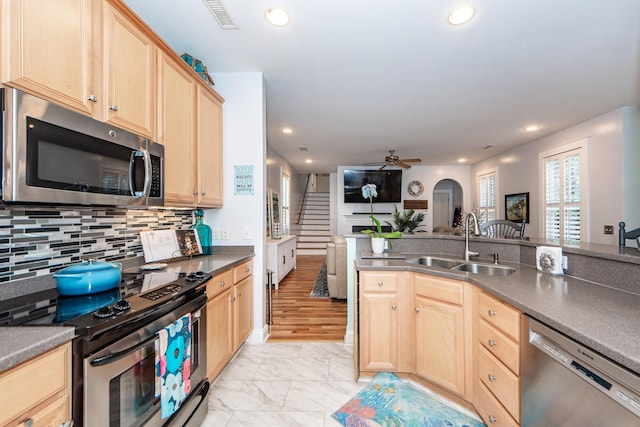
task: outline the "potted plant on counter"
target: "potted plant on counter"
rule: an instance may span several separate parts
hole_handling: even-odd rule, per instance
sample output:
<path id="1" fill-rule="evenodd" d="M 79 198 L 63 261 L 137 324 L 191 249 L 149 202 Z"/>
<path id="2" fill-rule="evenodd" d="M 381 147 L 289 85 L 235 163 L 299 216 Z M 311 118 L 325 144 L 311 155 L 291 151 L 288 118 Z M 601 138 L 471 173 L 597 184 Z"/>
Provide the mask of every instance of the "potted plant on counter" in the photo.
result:
<path id="1" fill-rule="evenodd" d="M 372 252 L 375 254 L 381 254 L 384 250 L 384 243 L 386 239 L 398 238 L 402 236 L 402 232 L 396 231 L 389 233 L 383 233 L 380 221 L 374 216 L 372 204 L 374 197 L 377 197 L 377 188 L 375 184 L 365 184 L 362 188 L 362 195 L 365 199 L 369 199 L 370 207 L 370 217 L 375 228 L 375 230 L 363 230 L 362 233 L 368 234 L 371 238 Z M 389 242 L 390 248 L 391 246 L 391 242 Z"/>

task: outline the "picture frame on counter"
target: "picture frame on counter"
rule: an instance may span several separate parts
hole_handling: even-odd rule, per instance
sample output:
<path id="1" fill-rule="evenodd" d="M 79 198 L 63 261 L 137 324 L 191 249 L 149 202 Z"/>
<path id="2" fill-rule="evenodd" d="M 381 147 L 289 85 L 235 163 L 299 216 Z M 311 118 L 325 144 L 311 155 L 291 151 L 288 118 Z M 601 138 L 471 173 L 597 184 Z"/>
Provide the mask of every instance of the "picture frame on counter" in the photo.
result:
<path id="1" fill-rule="evenodd" d="M 529 199 L 529 191 L 524 193 L 505 194 L 505 219 L 510 221 L 519 222 L 525 221 L 526 223 L 530 222 L 529 214 L 530 210 Z"/>

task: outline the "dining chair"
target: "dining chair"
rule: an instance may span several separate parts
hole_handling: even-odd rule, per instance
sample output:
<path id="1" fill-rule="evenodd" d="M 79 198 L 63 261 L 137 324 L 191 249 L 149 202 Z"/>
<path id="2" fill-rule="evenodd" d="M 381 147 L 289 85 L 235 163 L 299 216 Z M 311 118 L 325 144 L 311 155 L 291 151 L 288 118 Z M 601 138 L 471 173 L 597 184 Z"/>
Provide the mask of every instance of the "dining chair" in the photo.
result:
<path id="1" fill-rule="evenodd" d="M 498 219 L 485 222 L 480 225 L 481 234 L 486 237 L 497 238 L 512 238 L 517 237 L 521 238 L 524 237 L 525 225 L 524 219 L 520 224 L 512 221 Z"/>
<path id="2" fill-rule="evenodd" d="M 630 231 L 626 231 L 625 225 L 626 226 L 625 222 L 619 222 L 619 246 L 626 246 L 626 240 L 636 240 L 637 247 L 640 248 L 640 227 Z"/>

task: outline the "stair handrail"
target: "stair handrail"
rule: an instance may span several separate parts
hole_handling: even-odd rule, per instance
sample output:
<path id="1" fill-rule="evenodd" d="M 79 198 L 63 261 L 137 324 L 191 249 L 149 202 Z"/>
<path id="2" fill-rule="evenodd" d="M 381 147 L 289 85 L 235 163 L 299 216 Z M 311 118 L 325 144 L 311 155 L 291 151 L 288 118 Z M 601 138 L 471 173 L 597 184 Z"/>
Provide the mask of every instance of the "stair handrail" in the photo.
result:
<path id="1" fill-rule="evenodd" d="M 297 219 L 296 224 L 299 225 L 300 223 L 301 218 L 304 206 L 308 191 L 309 183 L 311 175 L 312 174 L 308 174 L 302 201 L 300 205 L 300 208 Z"/>

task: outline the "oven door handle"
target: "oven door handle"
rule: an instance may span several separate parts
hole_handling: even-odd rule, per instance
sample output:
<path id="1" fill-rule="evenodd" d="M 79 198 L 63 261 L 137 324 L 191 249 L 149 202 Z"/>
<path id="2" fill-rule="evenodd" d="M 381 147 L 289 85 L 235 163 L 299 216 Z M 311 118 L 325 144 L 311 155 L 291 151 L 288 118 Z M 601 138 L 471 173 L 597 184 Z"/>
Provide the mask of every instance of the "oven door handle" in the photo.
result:
<path id="1" fill-rule="evenodd" d="M 139 349 L 149 344 L 157 339 L 157 335 L 154 335 L 127 349 L 114 353 L 96 358 L 90 361 L 90 365 L 95 367 L 99 366 L 103 366 L 121 359 L 133 353 Z"/>

